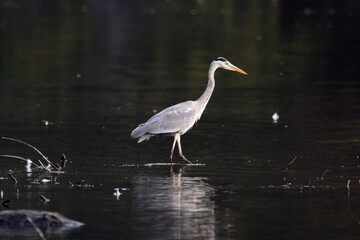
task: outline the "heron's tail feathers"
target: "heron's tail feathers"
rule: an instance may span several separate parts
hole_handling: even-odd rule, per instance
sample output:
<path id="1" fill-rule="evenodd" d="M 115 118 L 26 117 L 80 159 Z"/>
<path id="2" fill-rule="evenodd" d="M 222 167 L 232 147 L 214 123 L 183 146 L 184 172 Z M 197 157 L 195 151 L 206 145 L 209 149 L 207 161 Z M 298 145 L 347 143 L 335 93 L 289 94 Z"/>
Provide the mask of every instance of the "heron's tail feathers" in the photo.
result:
<path id="1" fill-rule="evenodd" d="M 141 136 L 138 140 L 138 143 L 140 143 L 145 140 L 147 140 L 153 136 L 151 135 L 145 135 Z"/>
<path id="2" fill-rule="evenodd" d="M 147 132 L 145 128 L 145 124 L 140 124 L 137 128 L 133 130 L 130 136 L 133 138 L 139 138 L 138 141 L 138 143 L 143 142 L 141 141 L 148 140 L 151 136 L 152 138 L 152 135 L 147 133 Z"/>

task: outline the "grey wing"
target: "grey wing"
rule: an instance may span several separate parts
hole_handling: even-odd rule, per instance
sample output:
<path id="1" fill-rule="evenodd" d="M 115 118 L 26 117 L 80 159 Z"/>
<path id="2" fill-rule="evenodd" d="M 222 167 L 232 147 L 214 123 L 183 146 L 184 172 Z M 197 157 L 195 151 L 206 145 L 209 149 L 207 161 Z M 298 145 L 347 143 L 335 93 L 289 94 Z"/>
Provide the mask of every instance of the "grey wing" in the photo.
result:
<path id="1" fill-rule="evenodd" d="M 154 135 L 172 135 L 179 132 L 184 133 L 190 129 L 194 124 L 197 119 L 197 113 L 196 106 L 193 101 L 188 101 L 170 107 L 164 110 L 153 116 L 145 123 L 141 124 L 132 132 L 131 137 L 134 138 L 139 138 L 140 136 L 139 142 L 149 138 Z"/>

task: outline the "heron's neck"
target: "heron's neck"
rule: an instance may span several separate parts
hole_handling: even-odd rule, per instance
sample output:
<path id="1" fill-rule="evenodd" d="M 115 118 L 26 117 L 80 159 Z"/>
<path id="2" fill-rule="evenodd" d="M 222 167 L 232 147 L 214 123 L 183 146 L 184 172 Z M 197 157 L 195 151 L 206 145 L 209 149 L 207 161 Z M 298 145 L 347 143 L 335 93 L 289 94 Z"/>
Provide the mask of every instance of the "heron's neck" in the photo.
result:
<path id="1" fill-rule="evenodd" d="M 219 67 L 214 64 L 211 64 L 209 69 L 208 76 L 208 82 L 206 90 L 204 92 L 197 101 L 203 110 L 206 106 L 211 96 L 215 86 L 215 82 L 214 75 L 215 71 Z"/>

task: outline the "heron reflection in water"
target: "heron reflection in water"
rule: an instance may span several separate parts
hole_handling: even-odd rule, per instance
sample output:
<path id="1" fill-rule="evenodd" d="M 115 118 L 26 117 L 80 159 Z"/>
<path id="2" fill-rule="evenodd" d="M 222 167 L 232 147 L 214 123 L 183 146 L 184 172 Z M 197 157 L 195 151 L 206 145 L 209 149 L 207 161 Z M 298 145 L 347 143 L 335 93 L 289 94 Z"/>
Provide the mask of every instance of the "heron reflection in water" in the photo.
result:
<path id="1" fill-rule="evenodd" d="M 229 61 L 222 57 L 217 57 L 210 65 L 208 73 L 208 82 L 207 87 L 202 95 L 195 101 L 187 101 L 172 106 L 165 109 L 151 117 L 147 122 L 141 124 L 131 132 L 131 138 L 139 138 L 138 143 L 148 139 L 155 135 L 162 136 L 173 136 L 174 138 L 170 155 L 171 165 L 172 163 L 172 159 L 176 143 L 177 143 L 180 157 L 186 162 L 191 164 L 191 162 L 183 155 L 181 146 L 180 137 L 193 127 L 193 126 L 200 118 L 211 96 L 215 86 L 214 74 L 217 68 L 222 68 L 227 70 L 236 71 L 246 75 L 247 73 L 230 63 Z"/>
<path id="2" fill-rule="evenodd" d="M 204 177 L 192 177 L 185 174 L 187 165 L 180 167 L 177 172 L 169 176 L 146 175 L 142 174 L 133 176 L 131 180 L 133 188 L 131 196 L 132 214 L 131 213 L 134 233 L 133 238 L 138 239 L 215 239 L 215 228 L 216 224 L 215 211 L 215 205 L 213 198 L 215 195 L 215 189 L 208 183 L 208 179 Z"/>

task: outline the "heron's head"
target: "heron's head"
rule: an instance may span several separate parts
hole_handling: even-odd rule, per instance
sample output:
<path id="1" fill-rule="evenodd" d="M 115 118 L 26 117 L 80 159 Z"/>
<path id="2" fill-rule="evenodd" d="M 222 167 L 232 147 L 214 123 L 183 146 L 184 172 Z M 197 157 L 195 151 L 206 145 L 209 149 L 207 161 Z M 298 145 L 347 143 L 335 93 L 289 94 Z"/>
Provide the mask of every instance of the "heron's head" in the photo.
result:
<path id="1" fill-rule="evenodd" d="M 214 64 L 218 67 L 220 67 L 227 70 L 236 71 L 241 73 L 247 75 L 247 73 L 239 68 L 235 66 L 226 59 L 222 57 L 219 57 L 215 59 L 212 64 Z"/>

